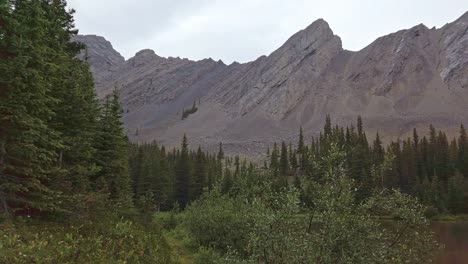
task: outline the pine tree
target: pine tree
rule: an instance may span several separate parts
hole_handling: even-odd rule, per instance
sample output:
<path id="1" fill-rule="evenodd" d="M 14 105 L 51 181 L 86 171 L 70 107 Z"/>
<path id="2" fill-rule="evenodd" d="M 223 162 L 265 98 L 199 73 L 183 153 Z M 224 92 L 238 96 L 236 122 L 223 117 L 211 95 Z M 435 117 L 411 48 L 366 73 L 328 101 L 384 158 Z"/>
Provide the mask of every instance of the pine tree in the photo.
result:
<path id="1" fill-rule="evenodd" d="M 444 187 L 446 187 L 448 182 L 448 178 L 450 177 L 449 161 L 449 147 L 447 138 L 445 134 L 440 131 L 437 137 L 436 146 L 434 155 L 435 159 L 435 166 L 437 175 L 439 176 L 440 182 Z"/>
<path id="2" fill-rule="evenodd" d="M 331 136 L 332 134 L 332 127 L 330 115 L 326 115 L 326 119 L 324 127 L 324 137 L 327 138 Z"/>
<path id="3" fill-rule="evenodd" d="M 385 152 L 383 148 L 382 143 L 380 139 L 379 133 L 377 133 L 376 136 L 375 140 L 373 144 L 372 153 L 372 161 L 374 165 L 378 167 L 379 166 L 383 163 L 384 159 Z"/>
<path id="4" fill-rule="evenodd" d="M 275 143 L 274 142 L 274 147 L 271 153 L 270 166 L 270 168 L 274 177 L 278 176 L 280 172 L 279 169 L 278 156 L 279 156 L 277 144 Z"/>
<path id="5" fill-rule="evenodd" d="M 363 124 L 361 116 L 358 116 L 357 123 L 357 125 L 358 135 L 361 136 L 363 135 Z"/>
<path id="6" fill-rule="evenodd" d="M 291 142 L 289 145 L 289 156 L 290 154 L 289 161 L 290 165 L 293 172 L 296 172 L 298 165 L 297 157 L 296 156 L 296 152 L 293 148 Z"/>
<path id="7" fill-rule="evenodd" d="M 237 179 L 239 177 L 240 173 L 240 158 L 237 154 L 234 159 L 234 164 L 235 168 L 234 175 L 234 179 Z"/>
<path id="8" fill-rule="evenodd" d="M 299 162 L 300 170 L 303 171 L 305 170 L 305 166 L 306 160 L 305 162 L 306 156 L 304 152 L 305 152 L 305 146 L 303 132 L 302 126 L 301 125 L 300 129 L 298 145 L 298 151 L 297 151 L 299 155 Z"/>
<path id="9" fill-rule="evenodd" d="M 55 24 L 48 28 L 50 35 L 55 35 L 49 46 L 54 48 L 54 57 L 61 66 L 48 73 L 51 78 L 52 88 L 51 92 L 56 99 L 56 103 L 53 108 L 55 114 L 49 123 L 49 127 L 60 132 L 63 146 L 59 153 L 59 164 L 64 174 L 63 177 L 69 181 L 75 191 L 80 193 L 88 188 L 89 182 L 98 169 L 94 160 L 95 150 L 94 143 L 97 132 L 97 118 L 99 114 L 98 104 L 94 93 L 94 80 L 88 66 L 77 58 L 78 53 L 85 46 L 78 43 L 72 42 L 70 38 L 77 33 L 73 29 L 73 20 L 71 15 L 65 12 L 66 4 L 61 1 L 52 1 L 48 14 L 55 19 L 63 17 L 67 30 L 59 35 L 54 34 L 54 28 L 64 26 Z"/>
<path id="10" fill-rule="evenodd" d="M 288 155 L 286 144 L 284 141 L 282 141 L 280 157 L 280 161 L 279 168 L 281 176 L 287 176 L 289 170 L 289 166 Z"/>
<path id="11" fill-rule="evenodd" d="M 460 134 L 458 142 L 458 152 L 459 150 L 458 159 L 458 168 L 461 174 L 466 178 L 468 178 L 468 138 L 467 133 L 463 125 L 461 125 L 460 128 Z"/>
<path id="12" fill-rule="evenodd" d="M 54 50 L 49 46 L 51 38 L 47 29 L 56 22 L 48 20 L 45 8 L 50 8 L 49 4 L 43 4 L 39 1 L 17 1 L 13 3 L 2 1 L 0 7 L 0 115 L 0 205 L 4 212 L 10 212 L 11 207 L 24 213 L 30 209 L 53 210 L 58 209 L 58 200 L 55 192 L 48 183 L 54 180 L 52 173 L 58 170 L 58 159 L 57 152 L 62 146 L 59 133 L 47 126 L 54 114 L 53 108 L 57 100 L 53 98 L 51 76 L 48 76 L 50 69 L 61 65 L 53 59 Z M 56 34 L 61 34 L 64 28 L 57 28 Z"/>
<path id="13" fill-rule="evenodd" d="M 173 203 L 172 199 L 173 189 L 173 180 L 174 176 L 173 169 L 170 168 L 170 162 L 165 149 L 163 145 L 160 150 L 159 168 L 160 176 L 160 180 L 159 184 L 161 187 L 161 193 L 156 192 L 155 195 L 156 202 L 159 203 L 161 209 L 168 209 Z"/>
<path id="14" fill-rule="evenodd" d="M 180 205 L 182 209 L 188 204 L 189 200 L 189 194 L 191 182 L 190 165 L 187 138 L 185 134 L 184 134 L 179 157 L 178 158 L 176 169 L 175 190 L 175 198 L 176 202 Z"/>
<path id="15" fill-rule="evenodd" d="M 112 199 L 122 208 L 128 208 L 132 207 L 131 196 L 131 183 L 128 166 L 128 142 L 123 130 L 123 125 L 121 121 L 121 117 L 122 109 L 119 100 L 119 93 L 116 85 L 111 98 L 108 97 L 104 106 L 103 112 L 100 121 L 99 131 L 96 142 L 97 148 L 96 159 L 100 170 L 95 177 L 102 177 L 108 183 L 110 190 Z"/>
<path id="16" fill-rule="evenodd" d="M 223 179 L 222 178 L 221 189 L 222 193 L 227 194 L 232 189 L 233 185 L 233 179 L 231 173 L 229 169 L 228 168 L 225 172 Z"/>
<path id="17" fill-rule="evenodd" d="M 224 159 L 224 154 L 222 142 L 220 142 L 219 145 L 219 149 L 217 157 L 219 161 L 220 160 Z"/>
<path id="18" fill-rule="evenodd" d="M 193 184 L 192 187 L 192 195 L 191 200 L 195 200 L 199 198 L 201 195 L 203 191 L 203 189 L 206 185 L 206 177 L 205 160 L 204 155 L 201 149 L 201 147 L 198 147 L 198 148 L 194 162 Z"/>
<path id="19" fill-rule="evenodd" d="M 403 142 L 403 147 L 401 155 L 401 166 L 400 183 L 400 187 L 405 193 L 413 194 L 413 188 L 418 181 L 416 170 L 417 172 L 414 153 L 412 145 L 409 137 L 408 140 Z"/>

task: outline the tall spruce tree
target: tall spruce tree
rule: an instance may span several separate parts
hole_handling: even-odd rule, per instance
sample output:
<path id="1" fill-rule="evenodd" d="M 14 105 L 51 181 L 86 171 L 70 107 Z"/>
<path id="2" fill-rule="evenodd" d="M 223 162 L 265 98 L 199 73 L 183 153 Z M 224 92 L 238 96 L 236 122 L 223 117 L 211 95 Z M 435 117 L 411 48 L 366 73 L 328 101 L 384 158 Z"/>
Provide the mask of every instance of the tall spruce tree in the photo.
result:
<path id="1" fill-rule="evenodd" d="M 298 148 L 297 153 L 298 151 L 299 159 L 299 166 L 301 171 L 304 171 L 306 166 L 306 164 L 305 166 L 306 160 L 305 145 L 302 126 L 301 125 L 299 133 Z"/>
<path id="2" fill-rule="evenodd" d="M 201 149 L 201 147 L 198 147 L 195 158 L 194 163 L 193 181 L 192 188 L 192 194 L 191 199 L 193 200 L 198 199 L 201 195 L 203 191 L 203 189 L 206 185 L 207 178 L 206 175 L 206 169 L 205 158 L 203 153 Z"/>
<path id="3" fill-rule="evenodd" d="M 97 173 L 96 178 L 101 178 L 105 180 L 109 186 L 111 198 L 115 201 L 117 206 L 124 208 L 128 208 L 132 207 L 131 183 L 128 166 L 128 141 L 124 133 L 121 119 L 122 109 L 119 100 L 119 92 L 116 84 L 111 98 L 107 97 L 101 117 L 99 121 L 98 134 L 96 140 L 97 149 L 96 158 L 100 171 Z"/>
<path id="4" fill-rule="evenodd" d="M 279 169 L 279 164 L 278 160 L 279 156 L 277 144 L 275 142 L 274 145 L 273 149 L 271 153 L 270 164 L 270 170 L 271 170 L 273 175 L 276 176 L 278 176 L 280 172 Z"/>
<path id="5" fill-rule="evenodd" d="M 287 144 L 283 141 L 282 140 L 280 158 L 279 169 L 281 176 L 287 176 L 289 169 L 289 160 L 288 153 L 286 145 Z"/>
<path id="6" fill-rule="evenodd" d="M 180 152 L 180 154 L 178 157 L 176 169 L 175 188 L 175 201 L 179 204 L 181 208 L 185 208 L 189 201 L 189 193 L 191 184 L 190 163 L 190 159 L 189 155 L 187 138 L 185 134 L 184 134 Z"/>
<path id="7" fill-rule="evenodd" d="M 458 143 L 458 149 L 459 153 L 458 158 L 458 168 L 460 172 L 465 178 L 466 179 L 468 179 L 468 138 L 467 133 L 463 125 L 461 125 L 460 128 L 460 133 Z"/>
<path id="8" fill-rule="evenodd" d="M 379 166 L 384 162 L 384 158 L 385 152 L 380 139 L 379 133 L 377 133 L 373 144 L 372 151 L 372 161 L 374 165 L 378 167 Z"/>
<path id="9" fill-rule="evenodd" d="M 59 132 L 47 126 L 51 119 L 57 114 L 54 110 L 57 101 L 53 96 L 52 90 L 57 73 L 54 69 L 62 66 L 60 61 L 55 58 L 56 51 L 51 44 L 55 36 L 70 34 L 62 24 L 64 20 L 59 17 L 52 21 L 48 16 L 48 12 L 51 7 L 51 2 L 37 1 L 1 1 L 0 6 L 0 139 L 0 206 L 7 215 L 11 208 L 24 213 L 30 213 L 31 209 L 52 210 L 59 209 L 60 199 L 56 197 L 57 192 L 49 184 L 55 180 L 53 176 L 58 170 L 58 151 L 63 147 Z M 57 46 L 61 49 L 65 46 L 64 42 L 58 42 Z"/>

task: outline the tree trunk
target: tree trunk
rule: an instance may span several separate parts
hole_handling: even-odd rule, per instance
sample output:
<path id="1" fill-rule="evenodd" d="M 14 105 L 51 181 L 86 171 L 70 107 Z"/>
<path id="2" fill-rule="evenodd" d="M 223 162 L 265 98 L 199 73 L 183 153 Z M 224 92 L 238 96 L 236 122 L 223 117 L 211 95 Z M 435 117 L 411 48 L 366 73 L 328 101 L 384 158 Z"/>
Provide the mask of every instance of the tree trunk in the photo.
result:
<path id="1" fill-rule="evenodd" d="M 5 198 L 4 193 L 0 193 L 0 204 L 2 211 L 1 209 L 0 213 L 3 213 L 8 219 L 10 216 L 10 212 L 9 214 L 8 206 L 6 200 L 6 196 Z"/>
<path id="2" fill-rule="evenodd" d="M 6 153 L 6 140 L 4 135 L 2 135 L 0 139 L 0 167 L 3 167 L 4 165 Z"/>

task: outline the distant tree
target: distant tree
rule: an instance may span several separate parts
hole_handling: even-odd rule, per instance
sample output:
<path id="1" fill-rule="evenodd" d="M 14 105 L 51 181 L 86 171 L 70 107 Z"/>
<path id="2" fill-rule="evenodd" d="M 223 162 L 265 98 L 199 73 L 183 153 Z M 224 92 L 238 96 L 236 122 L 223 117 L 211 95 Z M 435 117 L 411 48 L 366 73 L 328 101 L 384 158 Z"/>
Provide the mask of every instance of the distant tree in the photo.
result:
<path id="1" fill-rule="evenodd" d="M 278 159 L 279 157 L 278 148 L 276 143 L 274 143 L 274 145 L 273 149 L 271 153 L 270 164 L 270 169 L 272 170 L 272 174 L 275 176 L 278 176 L 280 172 L 279 169 L 279 163 Z"/>
<path id="2" fill-rule="evenodd" d="M 384 160 L 385 152 L 380 139 L 379 133 L 377 133 L 373 144 L 372 153 L 372 161 L 374 165 L 378 166 L 382 164 Z"/>
<path id="3" fill-rule="evenodd" d="M 203 153 L 201 149 L 201 147 L 198 147 L 194 162 L 193 184 L 192 187 L 192 195 L 191 199 L 194 200 L 200 197 L 203 191 L 203 189 L 206 185 L 206 177 L 205 158 Z"/>
<path id="4" fill-rule="evenodd" d="M 463 125 L 461 125 L 460 128 L 460 134 L 458 142 L 458 148 L 459 152 L 458 161 L 458 166 L 459 170 L 464 177 L 468 179 L 468 138 L 467 133 Z"/>
<path id="5" fill-rule="evenodd" d="M 220 142 L 219 145 L 219 149 L 217 157 L 219 161 L 220 160 L 224 159 L 224 154 L 222 142 Z"/>
<path id="6" fill-rule="evenodd" d="M 306 157 L 305 150 L 305 146 L 303 132 L 302 126 L 301 125 L 299 133 L 298 150 L 300 165 L 299 163 L 301 171 L 304 171 L 305 169 L 305 161 Z"/>
<path id="7" fill-rule="evenodd" d="M 182 208 L 186 208 L 185 207 L 189 201 L 189 194 L 191 182 L 190 165 L 187 138 L 185 134 L 184 135 L 181 147 L 180 155 L 178 159 L 176 168 L 175 191 L 175 199 Z"/>
<path id="8" fill-rule="evenodd" d="M 289 160 L 286 144 L 283 140 L 281 146 L 280 160 L 279 169 L 281 176 L 287 176 L 289 169 Z"/>
<path id="9" fill-rule="evenodd" d="M 289 162 L 292 170 L 295 171 L 297 170 L 298 164 L 298 163 L 295 150 L 293 148 L 291 142 L 289 145 Z"/>

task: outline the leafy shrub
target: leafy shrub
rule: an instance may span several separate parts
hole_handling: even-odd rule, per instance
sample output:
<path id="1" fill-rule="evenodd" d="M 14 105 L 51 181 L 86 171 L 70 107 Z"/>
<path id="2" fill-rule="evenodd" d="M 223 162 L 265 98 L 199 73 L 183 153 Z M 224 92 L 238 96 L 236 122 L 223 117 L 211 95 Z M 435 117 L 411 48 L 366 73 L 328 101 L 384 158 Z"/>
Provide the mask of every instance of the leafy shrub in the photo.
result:
<path id="1" fill-rule="evenodd" d="M 249 186 L 244 185 L 235 192 L 231 191 L 228 196 L 220 194 L 219 186 L 187 208 L 184 224 L 195 240 L 203 246 L 214 249 L 225 257 L 218 263 L 430 263 L 437 253 L 438 245 L 424 215 L 424 207 L 415 199 L 399 192 L 383 190 L 372 195 L 367 199 L 358 198 L 358 191 L 353 180 L 347 177 L 342 165 L 343 155 L 333 146 L 321 165 L 326 173 L 325 177 L 319 182 L 308 179 L 302 180 L 308 207 L 302 207 L 299 201 L 300 192 L 293 188 L 283 188 L 278 190 L 270 181 L 256 182 Z M 395 217 L 388 223 L 383 223 L 372 215 L 389 215 Z M 201 252 L 200 258 L 209 261 L 211 252 Z M 234 186 L 239 185 L 237 181 Z"/>
<path id="2" fill-rule="evenodd" d="M 218 191 L 214 191 L 194 203 L 186 209 L 184 222 L 188 231 L 200 245 L 211 248 L 211 247 L 225 253 L 230 249 L 243 254 L 246 253 L 248 244 L 248 237 L 253 229 L 254 221 L 250 216 L 255 210 L 255 208 L 239 199 L 232 198 L 225 195 L 221 195 Z"/>
<path id="3" fill-rule="evenodd" d="M 93 229 L 92 225 L 72 226 L 67 227 L 50 223 L 35 223 L 31 221 L 4 227 L 0 230 L 0 263 L 159 263 L 163 264 L 172 263 L 171 252 L 169 247 L 159 230 L 152 228 L 146 229 L 136 223 L 129 221 L 122 220 L 115 222 L 109 222 L 106 229 Z"/>
<path id="4" fill-rule="evenodd" d="M 221 263 L 223 262 L 223 258 L 216 252 L 214 250 L 203 247 L 200 247 L 195 257 L 194 263 L 197 264 L 214 264 Z"/>
<path id="5" fill-rule="evenodd" d="M 154 219 L 155 224 L 159 225 L 162 229 L 167 230 L 169 231 L 174 229 L 175 227 L 181 223 L 181 221 L 182 215 L 176 213 L 176 212 L 170 211 L 172 212 L 159 212 L 155 214 Z"/>

